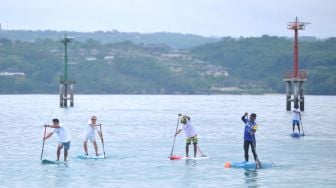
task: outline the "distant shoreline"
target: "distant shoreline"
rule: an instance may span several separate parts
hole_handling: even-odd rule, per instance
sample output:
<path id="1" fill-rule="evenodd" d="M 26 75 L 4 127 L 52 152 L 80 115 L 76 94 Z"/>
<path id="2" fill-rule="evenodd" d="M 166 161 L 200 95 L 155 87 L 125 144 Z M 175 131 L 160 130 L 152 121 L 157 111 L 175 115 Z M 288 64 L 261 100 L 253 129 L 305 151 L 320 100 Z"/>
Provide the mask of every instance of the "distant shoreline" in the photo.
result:
<path id="1" fill-rule="evenodd" d="M 287 94 L 283 93 L 273 93 L 255 94 L 250 93 L 234 94 L 230 93 L 216 94 L 133 94 L 129 93 L 123 94 L 112 93 L 108 94 L 104 93 L 89 93 L 91 94 L 78 93 L 73 96 L 78 96 L 78 95 L 82 96 L 89 95 L 131 95 L 137 95 L 142 96 L 146 95 L 151 96 L 188 96 L 186 95 L 193 96 L 209 96 L 232 95 L 236 96 L 243 95 L 249 95 L 262 96 L 260 95 L 269 96 L 274 96 L 281 95 L 285 96 Z M 58 96 L 60 94 L 41 93 L 12 93 L 14 94 L 6 93 L 8 94 L 2 93 L 1 95 L 42 95 L 56 95 Z M 304 95 L 307 96 L 336 96 L 336 95 L 330 95 L 326 94 L 324 95 L 318 94 L 320 95 L 308 94 Z"/>

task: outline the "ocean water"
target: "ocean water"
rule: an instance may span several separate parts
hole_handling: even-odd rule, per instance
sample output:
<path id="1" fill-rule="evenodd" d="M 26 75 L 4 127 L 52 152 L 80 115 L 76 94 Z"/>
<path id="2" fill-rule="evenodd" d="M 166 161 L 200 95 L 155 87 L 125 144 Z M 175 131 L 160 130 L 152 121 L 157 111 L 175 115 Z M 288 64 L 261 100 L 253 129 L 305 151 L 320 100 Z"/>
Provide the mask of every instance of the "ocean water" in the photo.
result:
<path id="1" fill-rule="evenodd" d="M 58 95 L 2 95 L 0 117 L 1 122 L 0 137 L 0 187 L 169 187 L 309 187 L 336 187 L 336 133 L 335 128 L 336 96 L 306 96 L 306 110 L 303 114 L 303 126 L 306 136 L 295 140 L 291 136 L 291 113 L 285 110 L 285 95 L 132 95 L 75 95 L 75 108 L 58 108 Z M 70 130 L 72 138 L 69 161 L 66 165 L 41 165 L 40 159 L 44 129 L 43 124 L 51 124 L 51 120 L 56 117 Z M 199 145 L 203 152 L 210 156 L 210 160 L 188 161 L 173 161 L 167 160 L 172 148 L 178 113 L 189 114 L 199 137 Z M 226 169 L 223 164 L 227 161 L 243 161 L 243 132 L 244 126 L 240 119 L 244 112 L 257 112 L 257 121 L 259 125 L 256 137 L 257 141 L 257 152 L 261 162 L 273 162 L 275 166 L 269 169 L 248 170 L 242 169 Z M 79 160 L 74 157 L 82 152 L 82 134 L 91 115 L 96 115 L 102 125 L 105 144 L 105 151 L 108 156 L 106 160 Z M 45 142 L 43 158 L 55 160 L 57 143 L 56 134 Z M 185 156 L 185 134 L 179 134 L 176 139 L 174 154 Z M 89 151 L 93 154 L 93 146 L 89 143 Z M 103 146 L 98 141 L 100 154 Z"/>

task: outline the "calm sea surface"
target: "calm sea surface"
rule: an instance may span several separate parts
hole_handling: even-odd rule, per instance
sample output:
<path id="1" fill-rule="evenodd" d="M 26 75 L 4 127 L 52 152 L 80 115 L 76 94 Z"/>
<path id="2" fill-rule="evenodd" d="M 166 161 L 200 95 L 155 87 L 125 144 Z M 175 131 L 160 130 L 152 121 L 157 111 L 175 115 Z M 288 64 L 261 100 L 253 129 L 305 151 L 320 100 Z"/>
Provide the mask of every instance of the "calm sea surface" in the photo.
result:
<path id="1" fill-rule="evenodd" d="M 0 127 L 0 187 L 168 187 L 309 187 L 336 187 L 336 96 L 306 96 L 306 110 L 303 114 L 304 138 L 294 139 L 290 137 L 291 129 L 291 113 L 285 110 L 285 95 L 218 95 L 212 96 L 128 95 L 75 95 L 75 107 L 66 109 L 58 108 L 59 102 L 58 95 L 1 95 Z M 50 122 L 55 117 L 59 118 L 61 123 L 69 128 L 72 138 L 68 165 L 41 165 L 40 159 L 44 129 L 42 125 Z M 199 137 L 199 146 L 210 158 L 209 160 L 195 161 L 171 161 L 167 158 L 171 152 L 178 113 L 189 114 Z M 243 125 L 240 118 L 245 111 L 257 113 L 259 128 L 257 132 L 257 152 L 261 162 L 274 162 L 276 166 L 270 169 L 251 170 L 237 169 L 224 169 L 225 161 L 243 161 Z M 96 115 L 102 124 L 106 153 L 109 157 L 105 160 L 79 160 L 74 157 L 82 152 L 82 134 L 91 115 Z M 55 135 L 45 142 L 43 158 L 55 160 L 57 140 Z M 183 156 L 185 144 L 184 134 L 177 136 L 174 153 Z M 93 146 L 89 143 L 89 151 L 93 153 Z M 98 150 L 102 151 L 102 146 L 100 141 Z"/>

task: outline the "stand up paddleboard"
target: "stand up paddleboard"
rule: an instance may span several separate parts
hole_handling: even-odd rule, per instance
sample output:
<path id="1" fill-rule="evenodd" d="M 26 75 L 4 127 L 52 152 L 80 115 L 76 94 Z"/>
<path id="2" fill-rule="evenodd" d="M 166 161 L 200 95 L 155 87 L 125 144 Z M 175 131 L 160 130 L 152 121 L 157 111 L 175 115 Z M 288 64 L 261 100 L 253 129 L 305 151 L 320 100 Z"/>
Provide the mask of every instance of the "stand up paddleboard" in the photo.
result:
<path id="1" fill-rule="evenodd" d="M 43 159 L 42 161 L 41 159 L 41 164 L 64 164 L 64 162 L 62 162 L 54 160 Z"/>
<path id="2" fill-rule="evenodd" d="M 199 157 L 185 157 L 174 155 L 172 156 L 170 156 L 169 159 L 172 160 L 205 160 L 210 158 L 207 156 L 201 157 L 203 156 Z"/>
<path id="3" fill-rule="evenodd" d="M 78 155 L 74 158 L 86 160 L 89 159 L 104 159 L 107 157 L 106 154 L 104 158 L 104 155 L 101 154 L 97 156 L 94 154 L 88 155 L 82 154 L 80 154 Z"/>
<path id="4" fill-rule="evenodd" d="M 305 135 L 303 133 L 299 133 L 295 132 L 296 133 L 292 133 L 291 136 L 291 137 L 296 138 L 302 137 Z"/>
<path id="5" fill-rule="evenodd" d="M 206 160 L 210 158 L 207 156 L 203 157 L 183 157 L 180 159 L 185 160 Z"/>
<path id="6" fill-rule="evenodd" d="M 255 162 L 235 162 L 227 161 L 226 163 L 225 161 L 224 167 L 227 168 L 237 168 L 252 169 L 256 169 L 257 167 Z M 261 162 L 261 168 L 263 169 L 267 168 L 271 168 L 275 165 L 272 163 L 267 163 L 263 162 L 262 164 Z"/>

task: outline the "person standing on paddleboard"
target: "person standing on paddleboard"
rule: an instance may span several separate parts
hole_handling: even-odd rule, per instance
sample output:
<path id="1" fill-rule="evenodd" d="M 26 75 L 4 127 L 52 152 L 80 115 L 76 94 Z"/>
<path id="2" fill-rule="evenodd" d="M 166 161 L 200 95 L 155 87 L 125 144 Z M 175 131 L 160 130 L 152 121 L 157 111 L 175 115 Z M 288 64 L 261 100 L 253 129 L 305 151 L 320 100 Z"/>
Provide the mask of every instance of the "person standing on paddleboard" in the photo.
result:
<path id="1" fill-rule="evenodd" d="M 244 153 L 245 161 L 248 162 L 249 160 L 249 153 L 248 155 L 249 146 L 251 145 L 252 152 L 255 160 L 257 160 L 257 157 L 255 149 L 256 149 L 256 144 L 255 133 L 257 129 L 257 125 L 255 121 L 256 119 L 256 114 L 254 113 L 251 114 L 249 120 L 248 118 L 248 114 L 246 111 L 245 113 L 241 118 L 245 125 L 244 134 Z"/>
<path id="2" fill-rule="evenodd" d="M 88 140 L 89 140 L 93 143 L 96 156 L 98 156 L 98 147 L 95 136 L 97 131 L 101 139 L 102 139 L 102 136 L 101 131 L 98 130 L 98 126 L 102 126 L 101 125 L 96 123 L 97 122 L 97 118 L 96 116 L 92 116 L 91 118 L 91 122 L 87 125 L 86 131 L 84 132 L 84 136 L 83 145 L 85 154 L 88 155 L 88 151 L 87 144 Z"/>
<path id="3" fill-rule="evenodd" d="M 189 147 L 192 142 L 194 146 L 194 156 L 196 159 L 197 150 L 198 146 L 197 148 L 198 140 L 197 135 L 195 130 L 191 124 L 191 120 L 189 116 L 179 114 L 179 116 L 182 116 L 180 120 L 181 125 L 182 123 L 182 128 L 177 131 L 175 136 L 179 134 L 182 130 L 183 129 L 185 133 L 187 138 L 186 139 L 186 157 L 189 157 Z M 202 157 L 206 157 L 205 156 L 202 152 Z"/>
<path id="4" fill-rule="evenodd" d="M 292 112 L 293 116 L 292 118 L 293 132 L 294 134 L 295 129 L 295 125 L 297 125 L 299 133 L 300 133 L 300 125 L 301 117 L 301 113 L 299 109 L 299 106 L 298 105 L 294 105 L 294 108 Z"/>
<path id="5" fill-rule="evenodd" d="M 71 139 L 70 135 L 67 129 L 59 124 L 59 120 L 55 118 L 55 119 L 52 120 L 53 124 L 54 125 L 45 125 L 45 127 L 49 127 L 54 129 L 52 133 L 51 131 L 47 136 L 45 136 L 44 140 L 46 140 L 51 137 L 54 133 L 56 133 L 58 137 L 57 158 L 57 161 L 59 161 L 60 155 L 60 153 L 64 146 L 64 159 L 65 163 L 67 161 L 68 151 L 70 149 L 70 145 Z"/>

